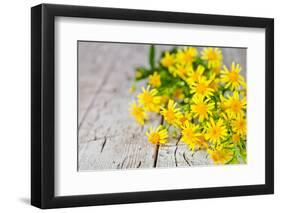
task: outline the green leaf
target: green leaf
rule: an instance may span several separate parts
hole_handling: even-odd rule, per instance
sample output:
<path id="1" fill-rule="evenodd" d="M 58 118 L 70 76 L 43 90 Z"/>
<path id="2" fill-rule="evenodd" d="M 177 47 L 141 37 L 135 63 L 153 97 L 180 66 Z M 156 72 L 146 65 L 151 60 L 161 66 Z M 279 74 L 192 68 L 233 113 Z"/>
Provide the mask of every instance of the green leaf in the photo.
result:
<path id="1" fill-rule="evenodd" d="M 151 69 L 154 69 L 155 65 L 155 49 L 154 45 L 151 45 L 149 51 L 149 62 Z"/>

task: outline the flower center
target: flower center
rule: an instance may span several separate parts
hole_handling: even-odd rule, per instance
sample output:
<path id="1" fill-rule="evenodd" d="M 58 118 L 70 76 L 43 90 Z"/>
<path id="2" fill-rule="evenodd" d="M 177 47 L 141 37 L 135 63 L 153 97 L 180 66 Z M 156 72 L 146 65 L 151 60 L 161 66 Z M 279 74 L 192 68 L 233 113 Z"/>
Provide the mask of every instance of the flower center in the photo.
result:
<path id="1" fill-rule="evenodd" d="M 241 108 L 242 110 L 242 105 L 240 101 L 238 100 L 234 100 L 231 105 L 232 112 L 233 111 L 236 113 L 240 112 Z"/>
<path id="2" fill-rule="evenodd" d="M 160 135 L 157 133 L 151 133 L 150 137 L 150 141 L 155 144 L 159 143 L 160 139 Z"/>
<path id="3" fill-rule="evenodd" d="M 173 111 L 169 109 L 166 114 L 167 120 L 169 121 L 173 121 L 175 119 L 175 115 Z"/>
<path id="4" fill-rule="evenodd" d="M 205 84 L 201 83 L 199 83 L 196 88 L 197 93 L 203 95 L 207 88 L 207 86 Z"/>
<path id="5" fill-rule="evenodd" d="M 150 80 L 151 84 L 154 86 L 159 86 L 161 82 L 160 83 L 160 78 L 156 77 L 158 76 L 153 76 Z"/>
<path id="6" fill-rule="evenodd" d="M 200 103 L 196 105 L 196 110 L 199 114 L 203 115 L 201 114 L 206 114 L 207 112 L 207 108 L 206 104 L 202 103 Z"/>
<path id="7" fill-rule="evenodd" d="M 153 102 L 153 97 L 147 92 L 145 92 L 143 96 L 143 99 L 146 104 L 149 104 Z"/>
<path id="8" fill-rule="evenodd" d="M 230 81 L 235 82 L 239 81 L 238 80 L 239 75 L 237 74 L 239 73 L 233 71 L 229 73 L 229 77 Z"/>
<path id="9" fill-rule="evenodd" d="M 211 60 L 216 60 L 217 58 L 217 56 L 215 52 L 211 51 L 208 53 L 208 59 Z"/>
<path id="10" fill-rule="evenodd" d="M 163 59 L 163 64 L 167 67 L 169 67 L 173 65 L 173 59 L 170 57 L 166 57 L 168 58 Z"/>
<path id="11" fill-rule="evenodd" d="M 241 129 L 244 128 L 245 124 L 243 121 L 239 121 L 238 123 L 238 127 Z"/>
<path id="12" fill-rule="evenodd" d="M 220 135 L 220 128 L 218 127 L 213 127 L 211 131 L 211 135 L 212 134 L 214 138 L 218 139 Z"/>

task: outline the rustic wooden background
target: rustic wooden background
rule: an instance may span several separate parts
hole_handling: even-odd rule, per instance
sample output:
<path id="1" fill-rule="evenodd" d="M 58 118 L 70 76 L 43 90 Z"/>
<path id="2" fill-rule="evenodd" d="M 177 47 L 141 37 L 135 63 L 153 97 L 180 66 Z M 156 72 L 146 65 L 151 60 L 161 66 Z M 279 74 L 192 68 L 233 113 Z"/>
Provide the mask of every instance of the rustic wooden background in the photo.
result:
<path id="1" fill-rule="evenodd" d="M 187 149 L 185 144 L 175 139 L 170 138 L 169 143 L 158 147 L 148 142 L 145 134 L 147 126 L 142 127 L 137 124 L 130 115 L 128 111 L 128 105 L 133 99 L 133 95 L 127 92 L 132 82 L 135 67 L 146 65 L 148 67 L 148 57 L 149 45 L 139 44 L 125 44 L 111 43 L 89 42 L 78 42 L 78 87 L 79 91 L 78 110 L 78 171 L 92 170 L 121 169 L 180 167 L 199 165 L 208 165 L 212 164 L 205 151 L 198 151 L 193 154 Z M 246 49 L 239 48 L 222 48 L 224 58 L 224 62 L 228 67 L 233 60 L 242 65 L 244 76 L 246 71 Z M 161 50 L 171 49 L 171 46 L 156 45 L 156 54 L 158 59 Z M 154 121 L 156 125 L 160 123 L 160 119 L 157 117 Z"/>

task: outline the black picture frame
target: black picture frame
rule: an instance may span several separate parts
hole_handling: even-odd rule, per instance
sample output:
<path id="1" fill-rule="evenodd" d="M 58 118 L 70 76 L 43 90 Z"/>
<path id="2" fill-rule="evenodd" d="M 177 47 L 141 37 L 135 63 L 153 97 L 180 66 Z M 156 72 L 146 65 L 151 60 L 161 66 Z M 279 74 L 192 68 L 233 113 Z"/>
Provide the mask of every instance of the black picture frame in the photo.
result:
<path id="1" fill-rule="evenodd" d="M 205 198 L 216 198 L 220 197 L 270 194 L 274 194 L 274 19 L 249 17 L 216 15 L 140 10 L 119 9 L 95 7 L 42 4 L 31 8 L 31 204 L 42 209 L 51 208 L 69 207 L 114 204 L 148 202 Z M 55 183 L 54 156 L 55 146 L 55 71 L 54 62 L 55 58 L 54 29 L 54 21 L 57 16 L 69 17 L 92 18 L 154 22 L 191 24 L 261 28 L 265 29 L 266 35 L 265 62 L 266 107 L 265 166 L 265 184 L 258 185 L 232 186 L 207 188 L 170 190 L 104 194 L 61 196 L 57 197 L 54 195 Z"/>

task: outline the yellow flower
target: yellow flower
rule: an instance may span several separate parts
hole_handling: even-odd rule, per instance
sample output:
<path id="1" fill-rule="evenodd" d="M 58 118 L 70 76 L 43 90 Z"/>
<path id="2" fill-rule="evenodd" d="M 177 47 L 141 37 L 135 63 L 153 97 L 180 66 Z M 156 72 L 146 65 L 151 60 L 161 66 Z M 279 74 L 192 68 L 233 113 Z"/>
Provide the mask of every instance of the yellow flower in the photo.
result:
<path id="1" fill-rule="evenodd" d="M 142 94 L 141 92 L 138 96 L 139 103 L 142 104 L 145 110 L 153 112 L 159 112 L 161 100 L 161 96 L 157 96 L 158 91 L 155 89 L 150 90 L 150 86 L 149 86 L 145 89 L 143 86 L 142 89 Z"/>
<path id="2" fill-rule="evenodd" d="M 167 109 L 166 109 L 163 107 L 161 107 L 161 112 L 160 110 L 161 115 L 163 115 L 165 120 L 166 120 L 168 124 L 171 124 L 176 125 L 178 120 L 182 115 L 179 108 L 176 108 L 176 105 L 178 105 L 174 102 L 175 101 L 170 99 L 168 103 Z"/>
<path id="3" fill-rule="evenodd" d="M 242 116 L 244 115 L 244 111 L 242 110 L 246 109 L 246 99 L 244 96 L 241 100 L 237 91 L 235 91 L 231 97 L 229 95 L 228 98 L 226 101 L 227 110 L 226 111 L 229 117 L 232 118 L 237 118 L 238 116 Z"/>
<path id="4" fill-rule="evenodd" d="M 185 80 L 187 78 L 188 70 L 187 66 L 180 64 L 176 64 L 176 65 L 172 67 L 171 66 L 169 70 L 173 75 L 175 77 L 179 76 L 181 79 Z"/>
<path id="5" fill-rule="evenodd" d="M 181 64 L 186 65 L 192 65 L 192 63 L 197 55 L 197 49 L 192 47 L 185 47 L 184 49 L 178 50 L 177 54 L 176 55 L 176 61 Z"/>
<path id="6" fill-rule="evenodd" d="M 171 54 L 167 51 L 166 51 L 164 56 L 161 60 L 162 67 L 163 66 L 167 68 L 168 68 L 174 65 L 175 61 L 175 59 L 174 54 Z"/>
<path id="7" fill-rule="evenodd" d="M 199 126 L 191 123 L 189 122 L 185 122 L 185 123 L 182 127 L 181 135 L 182 133 L 181 141 L 182 141 L 187 144 L 192 151 L 194 151 L 196 147 L 197 144 L 200 140 L 199 136 L 201 136 L 201 133 L 198 132 L 199 128 Z"/>
<path id="8" fill-rule="evenodd" d="M 198 82 L 193 83 L 191 86 L 191 93 L 195 93 L 194 96 L 201 97 L 208 97 L 208 98 L 213 95 L 213 91 L 214 91 L 210 86 L 210 84 L 212 80 L 206 80 L 206 78 L 204 77 L 200 77 L 198 81 Z"/>
<path id="9" fill-rule="evenodd" d="M 214 150 L 210 149 L 208 149 L 208 152 L 212 160 L 215 164 L 224 164 L 231 160 L 233 156 L 233 152 L 230 150 L 221 146 L 217 146 Z"/>
<path id="10" fill-rule="evenodd" d="M 137 104 L 135 101 L 130 104 L 130 112 L 131 114 L 139 124 L 144 125 L 144 122 L 147 118 L 148 120 L 148 117 L 143 108 L 138 105 Z"/>
<path id="11" fill-rule="evenodd" d="M 151 74 L 149 77 L 149 84 L 154 87 L 158 87 L 161 86 L 161 80 L 160 75 L 156 72 L 154 72 L 152 76 Z"/>
<path id="12" fill-rule="evenodd" d="M 201 58 L 208 61 L 208 68 L 217 67 L 219 66 L 222 60 L 222 54 L 221 50 L 217 48 L 213 48 L 209 47 L 210 48 L 204 48 L 202 52 L 201 51 L 202 56 Z"/>
<path id="13" fill-rule="evenodd" d="M 242 136 L 245 136 L 247 131 L 247 128 L 246 119 L 244 118 L 240 115 L 236 117 L 232 122 L 232 127 L 233 131 L 234 131 Z"/>
<path id="14" fill-rule="evenodd" d="M 196 71 L 194 71 L 193 66 L 189 66 L 188 75 L 187 83 L 190 85 L 191 85 L 196 82 L 198 82 L 201 77 L 202 79 L 202 76 L 204 72 L 205 68 L 201 65 L 199 65 L 198 67 L 197 65 Z"/>
<path id="15" fill-rule="evenodd" d="M 173 93 L 173 97 L 175 97 L 177 99 L 184 99 L 185 96 L 183 92 L 183 89 L 179 88 L 175 89 L 175 91 Z"/>
<path id="16" fill-rule="evenodd" d="M 201 122 L 205 119 L 208 119 L 209 116 L 212 116 L 212 111 L 214 108 L 215 103 L 208 103 L 209 99 L 205 99 L 205 101 L 203 97 L 193 97 L 192 101 L 193 99 L 194 104 L 191 105 L 191 112 L 194 113 L 195 118 L 199 117 L 198 118 L 200 123 Z"/>
<path id="17" fill-rule="evenodd" d="M 221 118 L 217 121 L 215 122 L 212 117 L 209 122 L 206 125 L 206 133 L 205 135 L 206 139 L 215 144 L 219 143 L 219 142 L 227 137 L 227 130 L 224 124 L 222 119 Z"/>
<path id="18" fill-rule="evenodd" d="M 185 113 L 182 113 L 182 117 L 181 115 L 177 122 L 179 126 L 183 126 L 185 123 L 186 122 L 192 121 L 191 120 L 192 116 L 190 115 L 192 114 L 186 111 Z"/>
<path id="19" fill-rule="evenodd" d="M 161 125 L 156 128 L 150 127 L 148 131 L 147 130 L 146 134 L 148 138 L 148 141 L 152 143 L 153 144 L 157 144 L 157 145 L 161 144 L 165 144 L 167 141 L 168 135 L 168 131 Z"/>
<path id="20" fill-rule="evenodd" d="M 240 142 L 241 138 L 242 137 L 238 134 L 236 133 L 232 135 L 232 141 L 233 143 L 237 143 Z"/>
<path id="21" fill-rule="evenodd" d="M 239 89 L 240 85 L 245 85 L 244 77 L 239 74 L 241 70 L 241 68 L 239 64 L 235 64 L 234 61 L 231 66 L 231 70 L 227 70 L 229 69 L 225 66 L 224 65 L 224 69 L 222 72 L 221 81 L 226 84 L 227 89 L 229 86 L 232 91 Z"/>

